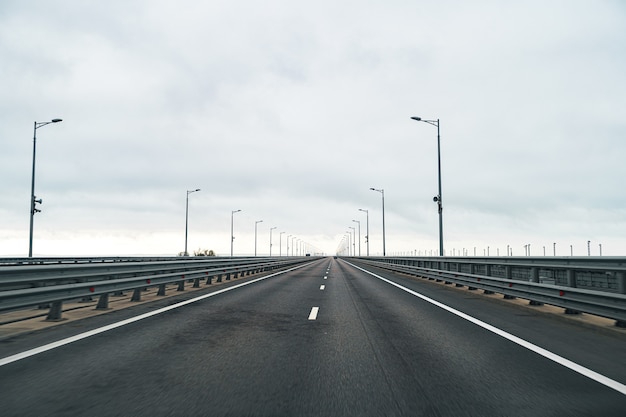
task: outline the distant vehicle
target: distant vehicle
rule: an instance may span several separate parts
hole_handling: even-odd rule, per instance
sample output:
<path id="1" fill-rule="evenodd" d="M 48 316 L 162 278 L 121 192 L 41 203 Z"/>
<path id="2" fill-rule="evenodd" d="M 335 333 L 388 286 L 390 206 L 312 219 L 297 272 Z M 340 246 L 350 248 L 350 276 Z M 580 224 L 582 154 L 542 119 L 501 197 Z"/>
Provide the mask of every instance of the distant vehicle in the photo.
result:
<path id="1" fill-rule="evenodd" d="M 310 253 L 306 253 L 305 256 L 311 256 L 311 254 Z"/>
<path id="2" fill-rule="evenodd" d="M 334 256 L 334 259 L 337 259 L 337 256 Z"/>

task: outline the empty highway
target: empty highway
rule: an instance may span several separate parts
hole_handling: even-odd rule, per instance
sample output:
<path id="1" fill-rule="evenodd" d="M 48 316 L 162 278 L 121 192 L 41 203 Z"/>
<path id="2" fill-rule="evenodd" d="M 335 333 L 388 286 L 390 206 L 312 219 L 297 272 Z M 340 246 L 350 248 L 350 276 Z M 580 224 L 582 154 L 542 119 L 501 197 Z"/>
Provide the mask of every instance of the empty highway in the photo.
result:
<path id="1" fill-rule="evenodd" d="M 363 267 L 344 259 L 323 258 L 282 273 L 241 279 L 189 293 L 17 337 L 0 342 L 0 405 L 3 416 L 478 416 L 623 416 L 626 412 L 626 334 L 602 332 L 487 298 L 477 293 Z"/>

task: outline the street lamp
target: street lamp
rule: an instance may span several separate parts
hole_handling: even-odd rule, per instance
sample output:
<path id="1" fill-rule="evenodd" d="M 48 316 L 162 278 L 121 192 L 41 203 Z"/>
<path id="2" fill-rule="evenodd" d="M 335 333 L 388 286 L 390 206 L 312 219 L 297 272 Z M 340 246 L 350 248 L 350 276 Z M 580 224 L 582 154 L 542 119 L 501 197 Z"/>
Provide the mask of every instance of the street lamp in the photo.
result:
<path id="1" fill-rule="evenodd" d="M 270 246 L 269 255 L 271 258 L 272 254 L 272 231 L 278 227 L 271 227 L 270 230 Z"/>
<path id="2" fill-rule="evenodd" d="M 193 190 L 187 190 L 186 193 L 186 213 L 185 234 L 185 245 L 184 256 L 189 256 L 187 243 L 188 241 L 188 212 L 189 202 L 188 204 L 189 198 L 189 194 L 196 192 L 201 191 L 200 189 L 197 189 Z"/>
<path id="3" fill-rule="evenodd" d="M 359 256 L 361 256 L 361 236 L 360 221 L 356 220 L 353 219 L 352 221 L 357 223 L 358 225 L 358 238 L 359 246 L 358 244 L 359 249 L 358 254 L 359 252 Z"/>
<path id="4" fill-rule="evenodd" d="M 369 214 L 367 209 L 358 209 L 358 210 L 366 213 L 366 237 L 365 235 L 367 246 L 367 255 L 369 258 Z"/>
<path id="5" fill-rule="evenodd" d="M 349 229 L 352 229 L 352 238 L 353 252 L 353 256 L 356 256 L 356 238 L 356 231 L 355 227 L 353 227 L 349 226 Z"/>
<path id="6" fill-rule="evenodd" d="M 47 122 L 34 122 L 33 149 L 32 175 L 31 180 L 31 187 L 30 210 L 30 222 L 29 245 L 29 257 L 32 257 L 33 232 L 34 220 L 34 214 L 42 210 L 36 209 L 36 203 L 42 204 L 42 199 L 37 200 L 35 194 L 35 167 L 36 145 L 36 130 L 39 128 L 51 123 L 57 123 L 62 121 L 62 119 L 57 118 Z"/>
<path id="7" fill-rule="evenodd" d="M 438 161 L 438 195 L 433 198 L 433 201 L 438 204 L 439 224 L 439 255 L 444 257 L 443 238 L 443 226 L 442 213 L 443 209 L 442 202 L 441 170 L 441 163 L 440 140 L 440 124 L 439 119 L 435 120 L 425 120 L 418 117 L 411 117 L 411 119 L 424 122 L 432 125 L 437 127 L 437 139 Z"/>
<path id="8" fill-rule="evenodd" d="M 235 237 L 234 236 L 234 214 L 242 211 L 240 208 L 239 210 L 235 210 L 231 211 L 231 251 L 230 256 L 233 257 L 233 245 Z"/>
<path id="9" fill-rule="evenodd" d="M 279 235 L 279 256 L 283 257 L 282 256 L 282 234 L 284 234 L 287 232 L 280 232 Z"/>
<path id="10" fill-rule="evenodd" d="M 370 188 L 370 190 L 380 192 L 382 196 L 382 217 L 383 237 L 383 256 L 386 256 L 385 241 L 385 220 L 384 199 L 384 189 L 380 189 Z"/>
<path id="11" fill-rule="evenodd" d="M 262 220 L 258 220 L 260 221 L 255 221 L 255 258 L 257 255 L 257 227 L 258 223 L 260 223 L 264 221 Z"/>
<path id="12" fill-rule="evenodd" d="M 292 235 L 290 233 L 287 237 L 286 242 L 286 256 L 289 256 L 289 241 Z"/>

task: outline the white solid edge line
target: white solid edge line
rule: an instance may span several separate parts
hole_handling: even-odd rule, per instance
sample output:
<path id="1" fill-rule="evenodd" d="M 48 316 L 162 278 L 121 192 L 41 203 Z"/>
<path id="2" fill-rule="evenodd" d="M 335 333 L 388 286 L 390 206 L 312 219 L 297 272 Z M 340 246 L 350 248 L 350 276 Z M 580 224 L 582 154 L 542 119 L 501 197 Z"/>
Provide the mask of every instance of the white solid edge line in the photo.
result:
<path id="1" fill-rule="evenodd" d="M 626 396 L 626 385 L 616 381 L 567 359 L 498 328 L 466 314 L 421 294 L 407 288 L 346 261 L 350 265 L 358 269 L 398 288 L 406 292 L 458 316 L 525 348 L 591 379 L 617 391 Z"/>
<path id="2" fill-rule="evenodd" d="M 316 320 L 319 311 L 319 307 L 312 307 L 310 314 L 308 318 L 308 320 Z"/>
<path id="3" fill-rule="evenodd" d="M 229 291 L 282 274 L 295 270 L 308 265 L 308 263 L 282 271 L 239 284 L 184 301 L 134 317 L 73 336 L 35 348 L 0 359 L 0 367 L 65 345 L 114 329 L 132 323 L 187 305 Z"/>

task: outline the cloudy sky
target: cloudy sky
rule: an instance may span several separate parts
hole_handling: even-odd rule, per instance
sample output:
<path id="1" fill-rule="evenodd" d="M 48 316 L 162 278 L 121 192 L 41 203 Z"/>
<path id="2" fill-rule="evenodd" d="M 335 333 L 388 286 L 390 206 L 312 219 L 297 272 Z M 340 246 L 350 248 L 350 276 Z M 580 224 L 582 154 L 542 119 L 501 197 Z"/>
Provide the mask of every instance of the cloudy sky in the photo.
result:
<path id="1" fill-rule="evenodd" d="M 346 245 L 348 232 L 361 227 L 361 253 L 365 255 L 366 215 L 358 209 L 369 210 L 370 254 L 382 254 L 382 195 L 369 188 L 385 189 L 386 254 L 435 254 L 438 248 L 437 179 L 437 127 L 410 119 L 411 115 L 440 121 L 445 254 L 492 255 L 525 255 L 528 243 L 532 254 L 587 255 L 587 241 L 593 254 L 626 255 L 626 5 L 624 1 L 501 1 L 343 0 L 304 2 L 281 0 L 252 1 L 78 0 L 2 0 L 0 12 L 0 256 L 27 256 L 34 121 L 64 120 L 37 129 L 36 196 L 43 199 L 42 212 L 35 215 L 34 256 L 173 255 L 184 250 L 186 190 L 202 189 L 189 196 L 189 251 L 202 247 L 229 256 L 231 215 L 234 209 L 234 255 L 253 255 L 258 219 L 258 255 L 268 255 L 272 226 L 273 254 L 285 254 L 288 235 L 308 244 L 307 249 L 332 254 Z"/>

